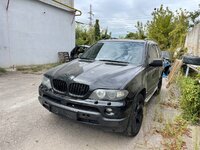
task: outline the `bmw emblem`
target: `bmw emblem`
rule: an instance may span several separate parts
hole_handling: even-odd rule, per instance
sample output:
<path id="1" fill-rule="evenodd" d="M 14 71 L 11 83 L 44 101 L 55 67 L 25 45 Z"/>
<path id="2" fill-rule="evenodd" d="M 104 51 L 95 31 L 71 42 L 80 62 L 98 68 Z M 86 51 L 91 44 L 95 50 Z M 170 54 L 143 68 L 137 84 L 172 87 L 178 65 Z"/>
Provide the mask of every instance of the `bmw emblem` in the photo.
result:
<path id="1" fill-rule="evenodd" d="M 68 78 L 71 79 L 71 80 L 75 78 L 75 75 L 74 77 L 73 75 Z"/>

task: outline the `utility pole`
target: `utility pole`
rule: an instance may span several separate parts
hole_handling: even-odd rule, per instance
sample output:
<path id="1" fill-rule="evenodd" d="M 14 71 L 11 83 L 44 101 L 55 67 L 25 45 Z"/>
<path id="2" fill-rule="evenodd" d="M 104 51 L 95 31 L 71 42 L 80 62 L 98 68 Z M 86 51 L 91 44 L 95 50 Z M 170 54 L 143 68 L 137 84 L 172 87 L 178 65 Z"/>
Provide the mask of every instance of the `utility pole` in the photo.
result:
<path id="1" fill-rule="evenodd" d="M 88 12 L 89 14 L 89 26 L 92 27 L 93 23 L 93 19 L 94 13 L 93 15 L 92 5 L 90 3 L 90 11 Z"/>

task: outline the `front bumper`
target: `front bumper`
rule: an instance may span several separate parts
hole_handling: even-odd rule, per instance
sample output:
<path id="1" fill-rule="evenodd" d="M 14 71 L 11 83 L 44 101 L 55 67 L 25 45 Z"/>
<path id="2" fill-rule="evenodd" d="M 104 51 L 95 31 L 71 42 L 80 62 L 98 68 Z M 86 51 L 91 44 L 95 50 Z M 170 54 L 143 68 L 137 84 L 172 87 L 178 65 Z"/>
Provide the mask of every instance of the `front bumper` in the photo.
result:
<path id="1" fill-rule="evenodd" d="M 83 123 L 95 125 L 101 127 L 103 127 L 103 129 L 112 131 L 117 132 L 121 132 L 125 131 L 126 128 L 128 123 L 129 114 L 129 110 L 125 102 L 109 102 L 92 100 L 88 99 L 84 100 L 73 99 L 69 97 L 66 97 L 54 94 L 49 92 L 41 94 L 41 90 L 40 92 L 40 96 L 38 98 L 40 102 L 45 108 L 54 113 L 57 114 L 65 116 L 69 118 Z M 106 115 L 105 110 L 107 108 L 112 108 L 113 111 L 115 115 L 112 116 Z"/>

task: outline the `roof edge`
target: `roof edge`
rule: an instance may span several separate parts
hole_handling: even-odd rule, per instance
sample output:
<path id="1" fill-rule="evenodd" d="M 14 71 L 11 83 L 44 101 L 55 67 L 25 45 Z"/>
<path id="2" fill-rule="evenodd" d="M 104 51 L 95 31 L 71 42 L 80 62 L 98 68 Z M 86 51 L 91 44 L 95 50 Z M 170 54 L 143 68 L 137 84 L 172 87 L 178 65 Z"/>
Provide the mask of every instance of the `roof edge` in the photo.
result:
<path id="1" fill-rule="evenodd" d="M 49 0 L 37 0 L 40 2 L 44 3 L 48 5 L 50 5 L 57 8 L 70 12 L 75 14 L 75 11 L 71 9 L 61 5 L 53 1 Z M 70 7 L 72 7 L 71 5 Z"/>

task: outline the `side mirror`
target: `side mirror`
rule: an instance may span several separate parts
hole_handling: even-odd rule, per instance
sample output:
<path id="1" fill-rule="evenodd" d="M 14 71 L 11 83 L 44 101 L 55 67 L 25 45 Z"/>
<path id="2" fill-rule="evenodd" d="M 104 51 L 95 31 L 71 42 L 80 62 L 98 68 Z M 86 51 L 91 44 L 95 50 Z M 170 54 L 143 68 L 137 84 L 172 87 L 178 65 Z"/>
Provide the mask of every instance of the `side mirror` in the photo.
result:
<path id="1" fill-rule="evenodd" d="M 163 60 L 161 59 L 156 59 L 152 61 L 149 65 L 155 67 L 162 67 L 163 65 Z"/>

